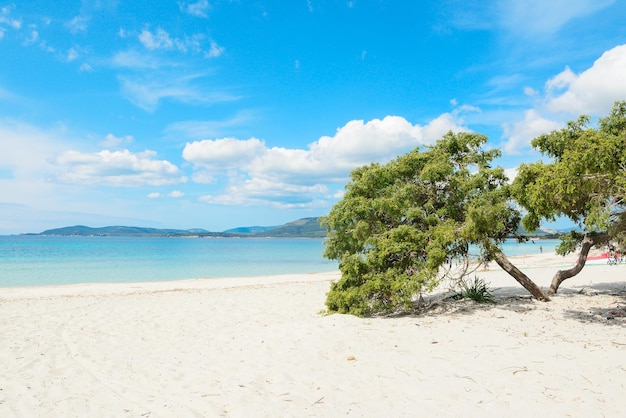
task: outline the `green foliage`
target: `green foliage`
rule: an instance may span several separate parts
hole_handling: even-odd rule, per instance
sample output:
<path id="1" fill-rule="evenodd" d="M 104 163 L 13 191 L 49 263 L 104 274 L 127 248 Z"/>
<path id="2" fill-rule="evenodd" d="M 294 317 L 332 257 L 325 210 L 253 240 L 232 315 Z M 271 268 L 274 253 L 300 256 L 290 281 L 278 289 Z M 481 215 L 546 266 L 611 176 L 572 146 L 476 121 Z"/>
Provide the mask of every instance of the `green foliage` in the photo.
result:
<path id="1" fill-rule="evenodd" d="M 556 254 L 564 256 L 575 251 L 578 246 L 583 239 L 583 234 L 575 231 L 571 231 L 570 233 L 566 234 L 561 237 L 561 242 L 555 249 Z"/>
<path id="2" fill-rule="evenodd" d="M 495 303 L 495 299 L 491 291 L 489 290 L 488 285 L 485 281 L 477 276 L 475 276 L 473 281 L 469 282 L 465 281 L 462 281 L 462 291 L 461 296 L 472 300 L 479 303 Z"/>
<path id="3" fill-rule="evenodd" d="M 530 231 L 537 229 L 542 220 L 553 220 L 560 216 L 565 216 L 582 226 L 588 231 L 609 231 L 611 236 L 619 240 L 624 240 L 624 204 L 626 196 L 626 102 L 617 102 L 609 116 L 600 120 L 596 129 L 589 127 L 590 117 L 582 116 L 576 121 L 571 121 L 563 129 L 539 136 L 532 141 L 532 145 L 550 158 L 549 162 L 540 162 L 520 166 L 518 175 L 512 186 L 513 195 L 528 212 L 522 221 L 523 227 Z M 583 238 L 582 234 L 567 236 L 557 251 L 562 254 L 572 253 Z"/>
<path id="4" fill-rule="evenodd" d="M 449 132 L 433 146 L 421 151 L 416 149 L 384 165 L 374 164 L 354 169 L 343 199 L 336 204 L 322 221 L 328 231 L 324 256 L 338 260 L 342 278 L 331 286 L 326 303 L 329 312 L 349 313 L 361 316 L 412 309 L 414 297 L 420 292 L 434 288 L 438 283 L 438 273 L 441 266 L 451 260 L 467 257 L 469 244 L 477 244 L 485 250 L 492 247 L 486 244 L 500 243 L 508 234 L 517 232 L 520 215 L 509 203 L 509 190 L 506 177 L 502 168 L 493 168 L 489 165 L 500 153 L 496 150 L 482 150 L 486 137 L 477 134 Z"/>

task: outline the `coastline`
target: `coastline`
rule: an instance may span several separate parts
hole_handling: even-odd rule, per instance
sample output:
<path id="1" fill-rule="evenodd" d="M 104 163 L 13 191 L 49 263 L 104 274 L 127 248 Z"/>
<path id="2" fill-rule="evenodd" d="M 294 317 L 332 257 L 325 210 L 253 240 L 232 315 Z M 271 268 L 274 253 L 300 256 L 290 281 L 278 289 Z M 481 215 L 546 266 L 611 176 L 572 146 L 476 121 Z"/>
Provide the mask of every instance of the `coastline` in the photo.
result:
<path id="1" fill-rule="evenodd" d="M 0 384 L 0 416 L 214 416 L 237 417 L 253 416 L 440 416 L 499 417 L 504 413 L 514 416 L 618 416 L 626 414 L 623 396 L 626 379 L 626 334 L 626 264 L 615 266 L 588 266 L 577 276 L 564 282 L 559 292 L 550 303 L 535 301 L 507 274 L 494 265 L 476 272 L 494 289 L 498 304 L 480 305 L 465 301 L 418 316 L 361 318 L 321 314 L 330 281 L 339 277 L 339 272 L 146 283 L 94 284 L 2 289 L 0 296 L 1 374 L 10 377 Z M 516 260 L 521 269 L 540 285 L 546 287 L 559 265 L 570 263 L 549 253 Z"/>
<path id="2" fill-rule="evenodd" d="M 154 238 L 110 237 L 63 237 L 41 236 L 11 238 L 0 236 L 0 255 L 3 261 L 0 267 L 0 288 L 91 283 L 131 283 L 212 278 L 282 275 L 286 274 L 336 271 L 339 265 L 336 261 L 323 258 L 324 245 L 322 239 L 302 238 L 259 238 L 206 240 Z M 538 253 L 542 242 L 544 252 L 550 251 L 558 241 L 538 241 L 519 244 L 509 240 L 502 246 L 508 256 Z"/>
<path id="3" fill-rule="evenodd" d="M 95 295 L 141 293 L 157 291 L 179 290 L 208 289 L 282 283 L 308 281 L 331 281 L 339 279 L 341 274 L 339 270 L 302 273 L 272 274 L 232 277 L 228 276 L 220 277 L 200 277 L 196 278 L 152 281 L 93 282 L 87 281 L 78 283 L 14 286 L 0 287 L 0 300 L 24 297 L 37 297 L 71 295 Z M 558 269 L 571 267 L 576 261 L 576 254 L 570 254 L 564 257 L 556 255 L 553 251 L 540 254 L 518 255 L 508 257 L 521 271 L 530 271 L 530 278 L 534 280 L 532 270 L 542 270 L 548 267 L 555 268 L 554 273 Z M 496 275 L 496 280 L 500 285 L 509 280 L 512 287 L 517 285 L 513 278 L 505 274 L 495 262 L 491 262 L 485 267 L 478 268 L 475 274 L 480 277 Z M 545 272 L 540 271 L 539 280 L 535 282 L 540 286 L 549 287 Z M 447 284 L 443 282 L 439 289 L 435 289 L 435 294 Z M 565 282 L 575 282 L 576 277 Z M 585 269 L 593 266 L 586 264 Z M 595 264 L 593 267 L 603 267 Z M 500 272 L 504 277 L 499 277 Z"/>
<path id="4" fill-rule="evenodd" d="M 187 239 L 112 237 L 58 237 L 36 236 L 13 239 L 0 238 L 0 288 L 30 286 L 43 286 L 88 283 L 132 283 L 229 277 L 233 278 L 250 276 L 333 271 L 337 269 L 337 263 L 322 258 L 323 244 L 322 239 L 298 238 L 269 238 Z"/>
<path id="5" fill-rule="evenodd" d="M 165 292 L 198 291 L 224 289 L 231 289 L 277 285 L 283 284 L 317 282 L 329 283 L 333 280 L 337 280 L 340 276 L 339 270 L 330 272 L 298 273 L 279 275 L 264 275 L 258 276 L 205 278 L 146 282 L 93 283 L 65 284 L 57 285 L 10 287 L 0 288 L 0 301 L 17 300 L 27 298 L 33 298 L 91 296 L 119 296 Z"/>

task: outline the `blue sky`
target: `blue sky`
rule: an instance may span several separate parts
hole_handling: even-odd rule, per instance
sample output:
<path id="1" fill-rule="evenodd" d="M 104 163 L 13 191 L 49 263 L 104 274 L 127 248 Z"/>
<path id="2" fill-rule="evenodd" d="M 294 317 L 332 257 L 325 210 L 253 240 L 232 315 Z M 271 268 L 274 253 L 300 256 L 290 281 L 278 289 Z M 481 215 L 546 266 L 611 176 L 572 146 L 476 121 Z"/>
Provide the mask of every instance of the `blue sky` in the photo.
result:
<path id="1" fill-rule="evenodd" d="M 381 0 L 177 0 L 167 1 L 77 0 L 0 2 L 0 234 L 31 232 L 68 225 L 131 225 L 219 230 L 246 225 L 277 225 L 303 217 L 324 215 L 341 195 L 351 169 L 372 162 L 385 162 L 416 147 L 431 144 L 449 130 L 481 132 L 489 137 L 489 146 L 500 148 L 504 154 L 497 163 L 514 174 L 518 164 L 541 158 L 528 146 L 531 139 L 583 114 L 599 117 L 607 114 L 616 100 L 626 100 L 626 6 L 617 0 L 403 1 Z"/>

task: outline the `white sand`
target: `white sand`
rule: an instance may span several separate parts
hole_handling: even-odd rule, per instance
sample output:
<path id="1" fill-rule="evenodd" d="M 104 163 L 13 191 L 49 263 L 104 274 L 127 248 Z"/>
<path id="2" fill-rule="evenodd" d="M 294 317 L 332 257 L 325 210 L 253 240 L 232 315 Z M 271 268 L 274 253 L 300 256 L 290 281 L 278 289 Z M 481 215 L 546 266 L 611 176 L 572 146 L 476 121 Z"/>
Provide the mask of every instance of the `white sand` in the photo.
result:
<path id="1" fill-rule="evenodd" d="M 548 303 L 533 301 L 513 279 L 494 266 L 478 274 L 498 289 L 499 304 L 490 306 L 463 303 L 421 316 L 364 319 L 343 315 L 320 316 L 330 280 L 338 277 L 338 273 L 324 274 L 120 285 L 88 285 L 23 289 L 0 289 L 0 417 L 322 417 L 359 416 L 374 417 L 626 417 L 626 264 L 618 266 L 587 266 L 580 275 L 563 283 L 561 293 Z M 547 286 L 559 263 L 550 254 L 519 259 L 517 264 L 542 286 Z"/>

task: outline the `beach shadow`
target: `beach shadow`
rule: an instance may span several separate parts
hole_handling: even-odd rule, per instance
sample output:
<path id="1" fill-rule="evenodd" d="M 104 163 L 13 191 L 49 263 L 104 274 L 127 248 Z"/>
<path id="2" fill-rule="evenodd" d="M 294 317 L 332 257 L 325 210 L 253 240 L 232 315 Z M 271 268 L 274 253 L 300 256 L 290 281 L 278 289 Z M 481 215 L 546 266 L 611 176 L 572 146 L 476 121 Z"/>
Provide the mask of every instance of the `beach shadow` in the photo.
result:
<path id="1" fill-rule="evenodd" d="M 494 309 L 506 310 L 518 313 L 525 313 L 537 306 L 538 301 L 523 288 L 516 286 L 511 286 L 491 289 L 495 303 L 479 303 L 466 298 L 460 299 L 455 299 L 452 292 L 436 294 L 425 296 L 423 301 L 415 304 L 415 312 L 398 316 L 412 316 L 416 317 L 455 314 L 470 315 Z M 591 322 L 626 327 L 626 282 L 614 282 L 612 283 L 599 283 L 591 285 L 566 287 L 561 288 L 555 298 L 592 298 L 597 295 L 614 296 L 615 300 L 610 307 L 589 307 L 584 310 L 578 310 L 572 309 L 564 311 L 563 318 L 575 319 L 584 323 Z M 548 301 L 546 307 L 550 306 Z"/>
<path id="2" fill-rule="evenodd" d="M 584 323 L 601 323 L 607 325 L 626 327 L 626 282 L 616 282 L 614 283 L 600 283 L 588 286 L 577 286 L 565 289 L 561 294 L 568 297 L 587 297 L 592 298 L 599 295 L 610 296 L 614 298 L 609 307 L 590 307 L 586 310 L 565 310 L 565 317 L 578 320 Z"/>
<path id="3" fill-rule="evenodd" d="M 532 307 L 535 299 L 524 290 L 514 287 L 491 289 L 494 298 L 494 302 L 477 302 L 467 298 L 460 298 L 459 293 L 449 292 L 433 294 L 425 296 L 423 300 L 414 304 L 414 312 L 397 316 L 435 316 L 443 314 L 457 314 L 470 315 L 491 310 L 495 308 L 501 309 L 505 309 L 520 313 L 525 312 Z"/>
<path id="4" fill-rule="evenodd" d="M 616 307 L 608 308 L 592 308 L 587 311 L 569 310 L 565 312 L 565 317 L 578 320 L 584 323 L 597 323 L 612 326 L 618 326 L 626 328 L 626 305 L 617 305 Z"/>

